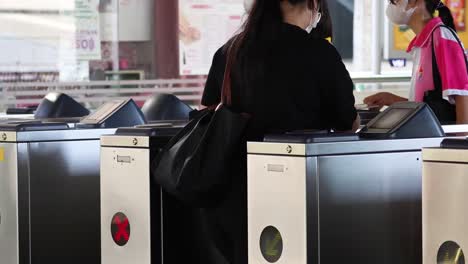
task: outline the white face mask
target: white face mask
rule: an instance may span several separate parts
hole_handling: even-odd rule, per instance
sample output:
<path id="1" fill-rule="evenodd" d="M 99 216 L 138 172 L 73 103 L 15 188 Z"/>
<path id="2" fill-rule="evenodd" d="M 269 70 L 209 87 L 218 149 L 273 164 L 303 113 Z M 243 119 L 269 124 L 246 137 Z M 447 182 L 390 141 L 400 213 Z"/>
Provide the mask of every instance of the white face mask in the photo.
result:
<path id="1" fill-rule="evenodd" d="M 255 0 L 244 0 L 244 8 L 247 13 L 249 13 L 252 7 Z"/>
<path id="2" fill-rule="evenodd" d="M 308 32 L 306 33 L 311 33 L 312 30 L 316 28 L 321 19 L 321 13 L 319 12 L 317 12 L 315 16 L 314 16 L 312 12 L 312 14 L 311 21 L 309 25 L 305 30 Z"/>
<path id="3" fill-rule="evenodd" d="M 389 3 L 387 7 L 386 14 L 389 20 L 393 23 L 397 25 L 407 25 L 416 9 L 416 7 L 406 10 L 406 9 L 408 5 L 408 0 L 401 0 L 395 5 Z"/>

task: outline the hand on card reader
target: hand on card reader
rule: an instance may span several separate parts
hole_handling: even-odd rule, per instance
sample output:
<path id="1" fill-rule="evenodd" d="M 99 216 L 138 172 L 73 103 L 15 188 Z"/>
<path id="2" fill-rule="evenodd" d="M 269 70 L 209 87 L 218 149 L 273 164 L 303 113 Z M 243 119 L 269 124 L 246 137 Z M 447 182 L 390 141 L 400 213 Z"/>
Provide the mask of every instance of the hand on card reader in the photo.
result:
<path id="1" fill-rule="evenodd" d="M 389 107 L 383 112 L 379 114 L 366 125 L 358 134 L 348 133 L 330 133 L 326 131 L 313 130 L 309 131 L 295 131 L 280 135 L 267 135 L 264 139 L 265 142 L 279 142 L 302 143 L 319 143 L 336 142 L 361 140 L 394 139 L 426 138 L 437 137 L 444 137 L 445 135 L 440 123 L 437 118 L 428 105 L 424 103 L 408 102 L 396 103 Z"/>
<path id="2" fill-rule="evenodd" d="M 445 134 L 439 121 L 429 106 L 424 103 L 410 102 L 400 102 L 392 105 L 369 122 L 360 132 L 360 137 L 366 139 L 397 139 L 420 138 L 443 137 Z"/>

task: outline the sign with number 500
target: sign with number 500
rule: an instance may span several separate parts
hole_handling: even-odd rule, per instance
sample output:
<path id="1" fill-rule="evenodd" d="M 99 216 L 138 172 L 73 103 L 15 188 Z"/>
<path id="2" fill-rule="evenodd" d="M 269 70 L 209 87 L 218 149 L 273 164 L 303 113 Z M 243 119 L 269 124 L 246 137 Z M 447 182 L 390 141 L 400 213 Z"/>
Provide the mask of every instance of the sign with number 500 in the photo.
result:
<path id="1" fill-rule="evenodd" d="M 88 38 L 90 39 L 77 39 L 76 42 L 76 48 L 77 50 L 94 51 L 96 48 L 96 44 L 94 39 L 92 38 Z"/>
<path id="2" fill-rule="evenodd" d="M 75 0 L 75 4 L 76 8 L 75 13 L 75 19 L 76 31 L 74 41 L 75 41 L 74 45 L 78 59 L 83 61 L 90 60 L 97 60 L 101 59 L 100 30 L 100 25 L 98 8 L 98 0 Z"/>

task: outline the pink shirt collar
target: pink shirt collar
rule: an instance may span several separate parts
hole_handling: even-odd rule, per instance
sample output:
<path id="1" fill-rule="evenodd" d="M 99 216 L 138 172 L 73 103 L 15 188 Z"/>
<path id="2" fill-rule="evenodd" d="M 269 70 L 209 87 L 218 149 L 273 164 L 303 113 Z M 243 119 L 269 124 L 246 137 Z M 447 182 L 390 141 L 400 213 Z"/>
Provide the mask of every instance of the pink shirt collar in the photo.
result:
<path id="1" fill-rule="evenodd" d="M 426 44 L 430 37 L 433 31 L 438 25 L 443 24 L 441 18 L 437 17 L 432 19 L 429 22 L 420 33 L 420 34 L 415 37 L 411 42 L 408 47 L 407 52 L 411 52 L 415 47 L 422 47 Z"/>

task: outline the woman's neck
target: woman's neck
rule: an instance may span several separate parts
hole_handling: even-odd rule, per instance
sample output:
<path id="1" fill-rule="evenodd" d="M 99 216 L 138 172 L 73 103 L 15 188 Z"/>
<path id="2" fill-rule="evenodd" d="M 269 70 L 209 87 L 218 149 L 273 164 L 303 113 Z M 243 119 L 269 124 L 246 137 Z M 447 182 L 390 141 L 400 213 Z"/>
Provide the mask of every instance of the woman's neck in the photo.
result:
<path id="1" fill-rule="evenodd" d="M 282 4 L 283 21 L 286 23 L 297 26 L 303 29 L 307 28 L 308 24 L 304 22 L 308 19 L 304 19 L 308 14 L 306 13 L 304 9 L 306 8 L 301 8 L 298 6 L 294 6 L 290 5 L 287 1 L 283 1 Z"/>
<path id="2" fill-rule="evenodd" d="M 297 26 L 303 29 L 307 28 L 303 24 L 299 19 L 296 18 L 298 17 L 292 16 L 285 16 L 284 18 L 284 22 L 289 24 Z"/>
<path id="3" fill-rule="evenodd" d="M 419 16 L 415 16 L 410 20 L 409 25 L 409 26 L 413 32 L 417 35 L 419 35 L 425 27 L 431 20 L 432 19 L 431 17 L 427 18 L 424 18 Z"/>

